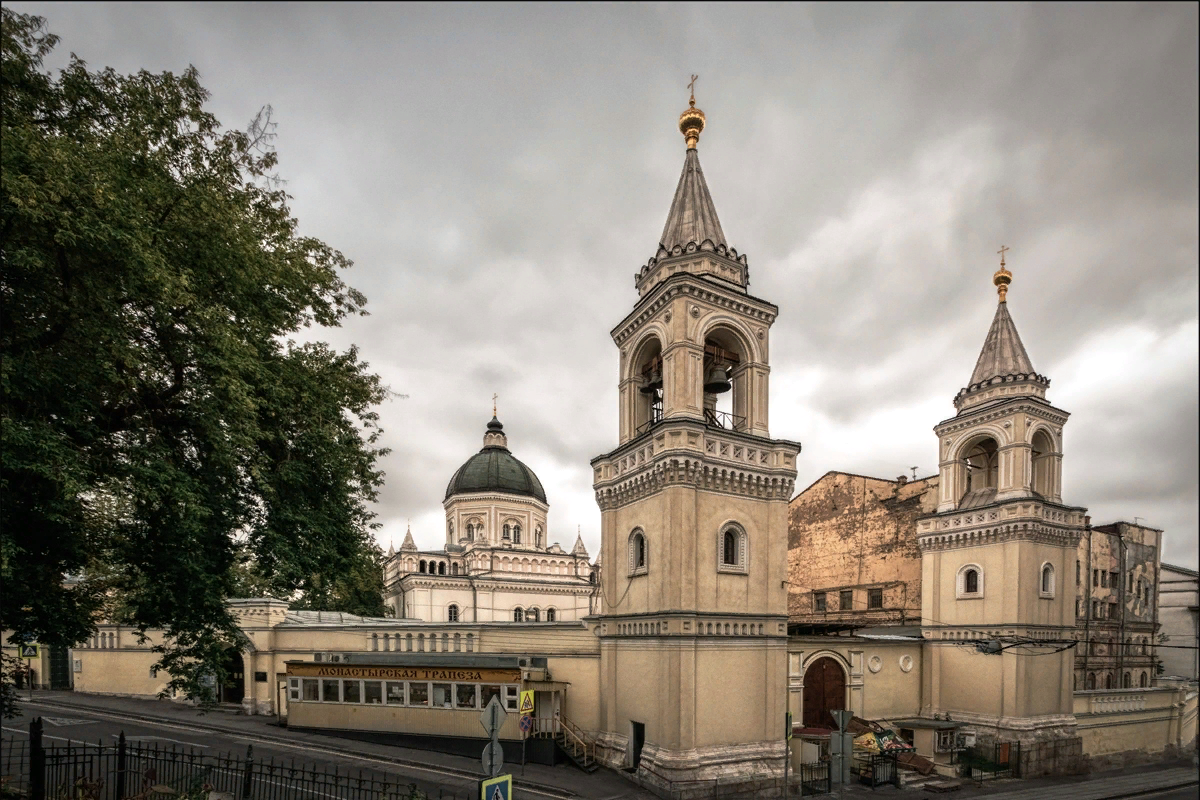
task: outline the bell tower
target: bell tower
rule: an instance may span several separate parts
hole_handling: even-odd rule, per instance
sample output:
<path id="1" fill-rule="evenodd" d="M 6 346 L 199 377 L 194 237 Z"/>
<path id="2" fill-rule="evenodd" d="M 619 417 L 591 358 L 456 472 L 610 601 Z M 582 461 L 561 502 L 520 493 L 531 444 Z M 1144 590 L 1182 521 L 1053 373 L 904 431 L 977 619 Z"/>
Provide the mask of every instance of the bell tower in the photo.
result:
<path id="1" fill-rule="evenodd" d="M 599 756 L 613 767 L 634 768 L 641 782 L 663 787 L 674 781 L 773 777 L 783 769 L 784 742 L 781 734 L 786 708 L 786 622 L 787 504 L 793 491 L 799 443 L 768 437 L 769 332 L 778 307 L 748 293 L 748 259 L 726 242 L 698 157 L 698 141 L 707 121 L 693 98 L 678 120 L 686 145 L 684 165 L 656 254 L 635 274 L 636 304 L 610 334 L 619 350 L 620 439 L 617 448 L 592 460 L 594 487 L 601 511 L 604 613 L 598 624 L 601 647 Z"/>
<path id="2" fill-rule="evenodd" d="M 1073 579 L 1077 545 L 1084 528 L 1086 509 L 1063 504 L 1061 481 L 1063 428 L 1069 415 L 1046 400 L 1049 379 L 1035 371 L 1008 310 L 1007 295 L 1013 274 L 1005 266 L 1003 247 L 1000 268 L 993 277 L 1000 300 L 971 379 L 954 399 L 957 415 L 936 425 L 940 457 L 939 505 L 936 513 L 918 521 L 918 543 L 922 553 L 922 632 L 930 645 L 923 674 L 925 714 L 953 713 L 953 719 L 968 723 L 984 739 L 1022 742 L 1023 775 L 1037 775 L 1042 762 L 1058 757 L 1058 770 L 1082 750 L 1073 713 L 1073 673 L 1075 622 Z"/>

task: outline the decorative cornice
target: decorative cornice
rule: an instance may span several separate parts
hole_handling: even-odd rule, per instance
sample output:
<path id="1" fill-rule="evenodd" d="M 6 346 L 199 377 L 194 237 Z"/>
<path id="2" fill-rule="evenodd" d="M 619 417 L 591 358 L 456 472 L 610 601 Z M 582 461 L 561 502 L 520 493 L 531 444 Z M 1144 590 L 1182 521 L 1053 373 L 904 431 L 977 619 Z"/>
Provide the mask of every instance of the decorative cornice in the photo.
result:
<path id="1" fill-rule="evenodd" d="M 791 496 L 794 486 L 795 470 L 790 470 L 790 476 L 781 476 L 778 471 L 757 470 L 749 467 L 738 469 L 708 463 L 705 459 L 694 457 L 671 458 L 667 457 L 653 462 L 615 481 L 605 481 L 596 485 L 596 500 L 602 510 L 617 508 L 675 485 L 688 485 L 700 489 L 732 495 L 787 501 Z"/>
<path id="2" fill-rule="evenodd" d="M 664 306 L 680 297 L 690 297 L 733 312 L 750 319 L 755 319 L 769 326 L 778 315 L 778 307 L 766 301 L 715 283 L 699 275 L 688 273 L 677 273 L 656 286 L 652 292 L 641 299 L 632 312 L 609 332 L 618 347 L 623 344 Z"/>
<path id="3" fill-rule="evenodd" d="M 1043 502 L 1024 499 L 988 507 L 961 512 L 950 512 L 918 518 L 918 545 L 921 550 L 942 550 L 990 545 L 1013 540 L 1025 540 L 1057 546 L 1076 547 L 1083 532 L 1084 509 L 1052 505 Z"/>
<path id="4" fill-rule="evenodd" d="M 962 430 L 1004 418 L 1016 413 L 1023 413 L 1060 426 L 1065 424 L 1069 417 L 1069 413 L 1055 407 L 1044 401 L 1039 402 L 1032 398 L 1025 396 L 1021 397 L 1004 398 L 1010 402 L 997 401 L 997 405 L 980 408 L 962 415 L 949 418 L 940 422 L 935 426 L 934 431 L 938 436 L 956 433 Z"/>
<path id="5" fill-rule="evenodd" d="M 681 272 L 691 274 L 706 274 L 728 282 L 741 293 L 749 282 L 748 263 L 745 254 L 739 255 L 735 248 L 727 248 L 722 244 L 714 244 L 709 238 L 699 243 L 691 241 L 684 245 L 676 245 L 669 251 L 660 244 L 658 251 L 635 275 L 635 288 L 643 295 L 652 288 L 656 281 L 665 280 L 661 277 L 664 272 L 675 274 Z M 705 256 L 700 260 L 696 260 L 695 256 Z M 673 266 L 678 272 L 671 272 Z"/>

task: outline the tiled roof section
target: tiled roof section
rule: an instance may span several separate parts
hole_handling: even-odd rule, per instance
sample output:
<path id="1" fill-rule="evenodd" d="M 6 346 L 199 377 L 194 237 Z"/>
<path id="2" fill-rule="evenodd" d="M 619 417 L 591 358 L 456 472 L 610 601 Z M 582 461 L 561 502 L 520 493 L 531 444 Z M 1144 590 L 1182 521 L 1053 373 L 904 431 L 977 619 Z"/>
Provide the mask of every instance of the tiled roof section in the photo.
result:
<path id="1" fill-rule="evenodd" d="M 727 244 L 708 188 L 699 162 L 697 150 L 689 149 L 686 153 L 684 166 L 660 241 L 661 246 L 669 252 L 677 245 L 686 249 L 688 244 L 693 242 L 699 245 L 708 240 L 714 246 Z"/>
<path id="2" fill-rule="evenodd" d="M 365 625 L 394 624 L 396 620 L 389 618 L 374 618 L 364 617 L 343 612 L 330 611 L 288 610 L 283 624 L 291 626 L 334 625 L 348 626 Z"/>
<path id="3" fill-rule="evenodd" d="M 970 381 L 969 386 L 975 386 L 996 377 L 1002 377 L 1012 375 L 1031 375 L 1036 374 L 1013 321 L 1008 311 L 1006 302 L 1000 302 Z"/>

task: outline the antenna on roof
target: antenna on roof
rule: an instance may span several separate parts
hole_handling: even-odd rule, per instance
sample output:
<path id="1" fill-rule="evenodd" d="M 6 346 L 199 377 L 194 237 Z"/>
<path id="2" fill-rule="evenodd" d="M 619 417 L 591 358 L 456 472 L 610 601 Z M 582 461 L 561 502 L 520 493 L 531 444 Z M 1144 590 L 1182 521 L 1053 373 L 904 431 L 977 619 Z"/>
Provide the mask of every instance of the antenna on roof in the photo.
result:
<path id="1" fill-rule="evenodd" d="M 913 476 L 913 480 L 916 480 L 918 467 L 916 466 L 911 466 L 910 469 L 912 470 Z"/>

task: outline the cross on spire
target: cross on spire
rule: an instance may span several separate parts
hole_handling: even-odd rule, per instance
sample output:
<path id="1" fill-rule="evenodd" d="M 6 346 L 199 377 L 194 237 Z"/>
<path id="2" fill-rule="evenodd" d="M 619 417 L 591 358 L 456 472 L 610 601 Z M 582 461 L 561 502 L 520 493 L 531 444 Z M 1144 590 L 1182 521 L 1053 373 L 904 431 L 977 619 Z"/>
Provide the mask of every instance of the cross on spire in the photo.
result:
<path id="1" fill-rule="evenodd" d="M 691 80 L 688 85 L 690 92 L 690 96 L 689 103 L 692 107 L 695 105 L 694 88 L 695 83 L 698 79 L 699 75 L 693 74 L 691 76 Z"/>
<path id="2" fill-rule="evenodd" d="M 1005 266 L 1005 254 L 1010 248 L 1002 245 L 1002 247 L 996 252 L 1001 255 L 1001 259 L 1000 266 L 1003 267 Z"/>
<path id="3" fill-rule="evenodd" d="M 498 394 L 494 393 L 493 396 L 493 417 L 497 417 L 497 406 Z"/>

